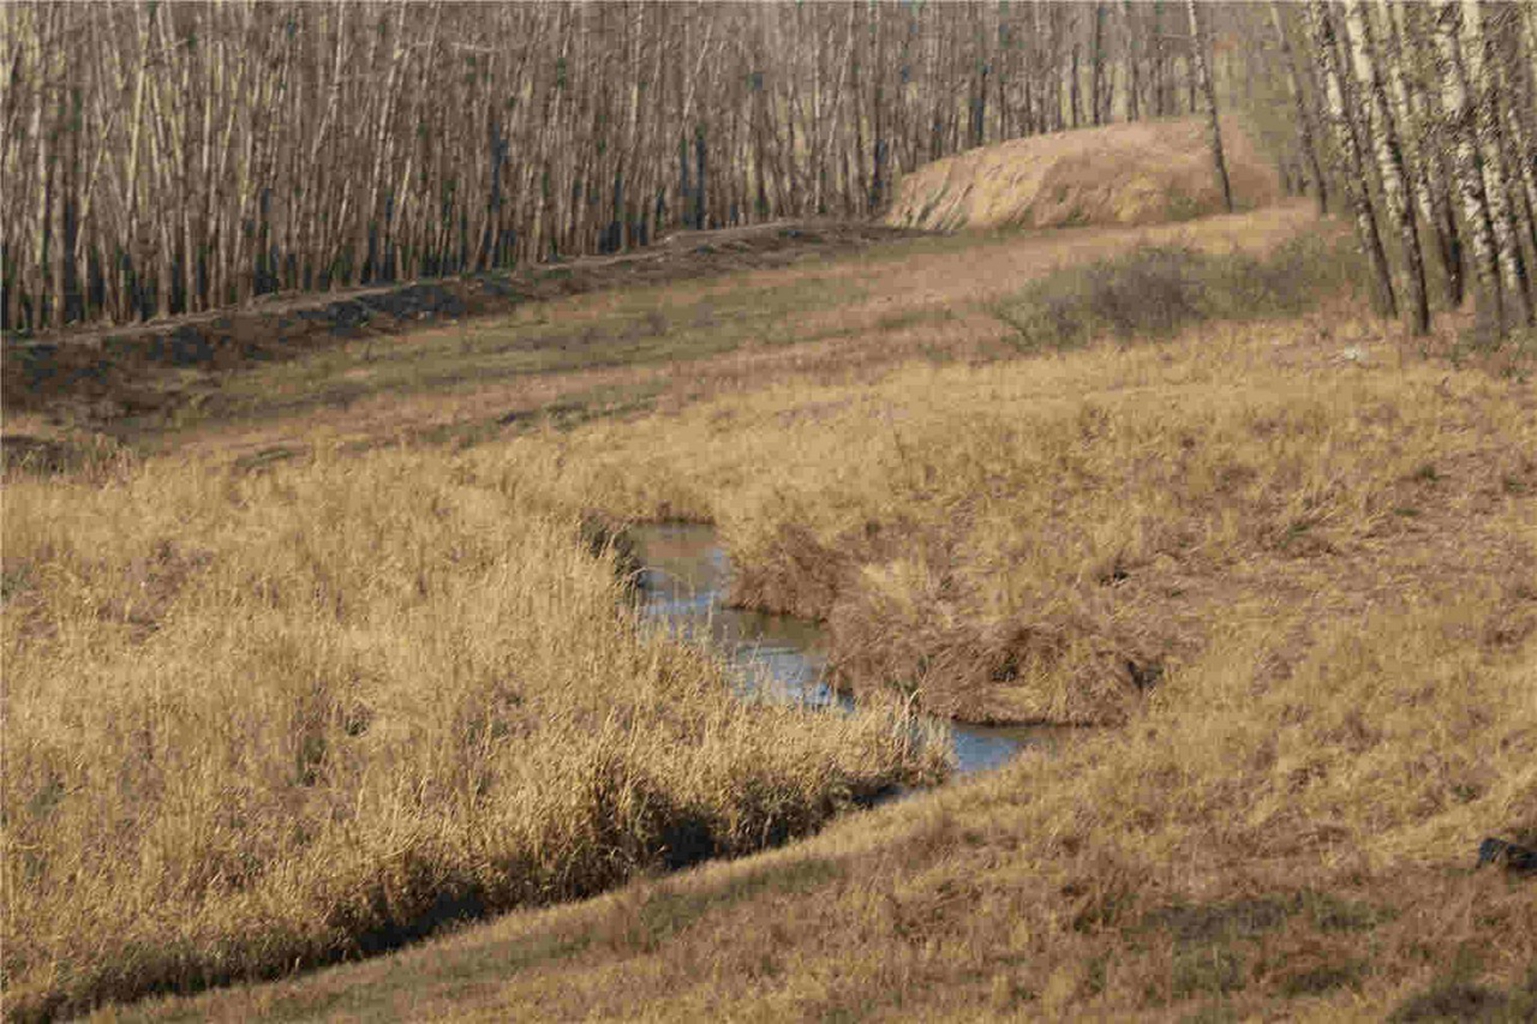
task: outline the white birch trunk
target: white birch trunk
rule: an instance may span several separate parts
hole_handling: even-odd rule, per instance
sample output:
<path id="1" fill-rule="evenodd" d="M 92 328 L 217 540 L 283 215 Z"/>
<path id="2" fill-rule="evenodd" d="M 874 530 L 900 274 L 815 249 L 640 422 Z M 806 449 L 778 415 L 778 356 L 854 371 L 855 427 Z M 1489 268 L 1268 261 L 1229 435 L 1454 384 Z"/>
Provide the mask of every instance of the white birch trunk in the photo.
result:
<path id="1" fill-rule="evenodd" d="M 1403 130 L 1401 137 L 1415 180 L 1414 195 L 1423 223 L 1435 230 L 1437 249 L 1445 278 L 1448 304 L 1459 308 L 1464 298 L 1461 243 L 1447 193 L 1444 151 L 1430 140 L 1422 100 L 1409 85 L 1404 63 L 1408 60 L 1400 41 L 1400 34 L 1412 41 L 1395 16 L 1402 13 L 1402 8 L 1383 0 L 1377 0 L 1388 24 L 1385 63 L 1396 109 Z"/>
<path id="2" fill-rule="evenodd" d="M 1382 310 L 1390 317 L 1397 317 L 1397 307 L 1387 260 L 1382 245 L 1366 181 L 1367 171 L 1356 126 L 1347 109 L 1342 78 L 1338 62 L 1333 24 L 1324 0 L 1311 0 L 1307 8 L 1313 55 L 1317 64 L 1328 114 L 1341 158 L 1345 163 L 1342 177 L 1348 199 L 1354 213 L 1358 240 L 1368 257 Z"/>
<path id="3" fill-rule="evenodd" d="M 1477 312 L 1481 329 L 1499 336 L 1504 332 L 1503 300 L 1494 239 L 1480 167 L 1473 108 L 1470 102 L 1460 43 L 1461 11 L 1457 0 L 1437 0 L 1435 5 L 1437 46 L 1439 59 L 1440 101 L 1451 146 L 1458 190 L 1478 287 Z"/>
<path id="4" fill-rule="evenodd" d="M 1299 145 L 1309 173 L 1320 215 L 1328 214 L 1328 189 L 1314 134 L 1313 119 L 1297 72 L 1296 56 L 1286 33 L 1279 0 L 1270 0 L 1269 11 L 1273 27 L 1279 42 L 1288 89 L 1293 102 Z"/>
<path id="5" fill-rule="evenodd" d="M 1191 56 L 1194 62 L 1194 72 L 1207 108 L 1209 143 L 1214 164 L 1226 211 L 1232 213 L 1234 208 L 1231 187 L 1222 142 L 1215 91 L 1208 59 L 1206 40 L 1199 19 L 1196 0 L 1188 0 L 1186 4 L 1190 35 Z"/>
<path id="6" fill-rule="evenodd" d="M 1464 0 L 1462 21 L 1468 44 L 1464 52 L 1475 114 L 1474 125 L 1489 213 L 1492 224 L 1502 284 L 1518 322 L 1530 325 L 1533 321 L 1533 310 L 1524 260 L 1511 201 L 1510 176 L 1505 164 L 1497 106 L 1498 101 L 1491 87 L 1490 63 L 1486 38 L 1483 32 L 1483 5 L 1476 0 Z"/>
<path id="7" fill-rule="evenodd" d="M 1362 0 L 1346 0 L 1346 20 L 1357 79 L 1363 87 L 1371 111 L 1370 134 L 1382 184 L 1383 197 L 1389 217 L 1398 229 L 1407 279 L 1407 307 L 1404 311 L 1407 325 L 1414 336 L 1428 334 L 1429 315 L 1423 259 L 1411 200 L 1412 187 L 1406 168 L 1398 131 L 1378 66 L 1371 24 Z"/>

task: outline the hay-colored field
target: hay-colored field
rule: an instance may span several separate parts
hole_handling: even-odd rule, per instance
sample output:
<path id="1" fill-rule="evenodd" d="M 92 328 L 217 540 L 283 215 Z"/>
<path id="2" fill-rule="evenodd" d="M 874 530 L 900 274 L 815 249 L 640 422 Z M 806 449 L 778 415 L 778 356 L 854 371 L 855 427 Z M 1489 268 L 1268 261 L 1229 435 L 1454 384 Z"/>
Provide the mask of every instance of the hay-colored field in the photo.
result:
<path id="1" fill-rule="evenodd" d="M 901 179 L 883 223 L 895 227 L 940 230 L 1135 225 L 1185 220 L 1222 211 L 1223 198 L 1212 168 L 1205 124 L 1195 118 L 1136 122 L 1029 137 L 971 150 L 924 165 Z M 1281 196 L 1275 170 L 1234 119 L 1222 120 L 1225 157 L 1235 206 L 1241 209 L 1269 206 Z"/>
<path id="2" fill-rule="evenodd" d="M 376 444 L 433 415 L 432 389 L 279 419 L 196 424 L 122 484 L 75 478 L 7 486 L 7 573 L 18 534 L 46 565 L 6 607 L 8 703 L 17 644 L 35 643 L 29 600 L 89 623 L 45 639 L 77 651 L 61 679 L 126 643 L 170 643 L 176 629 L 135 638 L 138 593 L 159 591 L 156 539 L 175 526 L 216 556 L 190 574 L 233 605 L 170 604 L 198 634 L 237 633 L 266 565 L 305 584 L 287 595 L 324 650 L 372 661 L 407 721 L 437 713 L 414 679 L 503 634 L 553 636 L 508 653 L 561 679 L 542 707 L 582 694 L 567 737 L 615 697 L 569 663 L 614 658 L 645 695 L 685 683 L 711 713 L 742 724 L 708 758 L 732 757 L 739 773 L 826 764 L 842 743 L 844 773 L 868 762 L 922 767 L 889 750 L 890 720 L 855 720 L 851 742 L 808 722 L 790 754 L 752 712 L 709 703 L 711 671 L 686 652 L 633 636 L 618 613 L 612 576 L 574 544 L 579 508 L 622 518 L 694 517 L 716 521 L 742 570 L 742 599 L 827 618 L 833 658 L 850 684 L 968 717 L 1116 723 L 983 778 L 847 819 L 792 847 L 637 883 L 579 904 L 522 912 L 388 957 L 282 981 L 102 1011 L 103 1018 L 274 1017 L 552 1019 L 1376 1018 L 1479 1012 L 1526 1020 L 1537 1005 L 1537 882 L 1472 865 L 1486 834 L 1537 845 L 1537 390 L 1517 359 L 1458 365 L 1454 317 L 1424 346 L 1370 320 L 1349 292 L 1328 286 L 1334 250 L 1320 243 L 1314 309 L 1261 319 L 1171 320 L 1166 334 L 1038 346 L 1038 324 L 1072 323 L 1073 288 L 1032 286 L 1050 267 L 1123 254 L 1141 239 L 1130 233 L 1087 231 L 940 243 L 751 278 L 766 289 L 817 279 L 817 301 L 781 307 L 773 345 L 742 344 L 655 367 L 606 367 L 448 392 L 438 413 L 456 427 L 478 422 L 513 393 L 530 414 L 499 432 L 447 432 L 476 444 L 296 458 L 247 475 L 231 458 L 323 437 Z M 1290 207 L 1187 225 L 1189 247 L 1223 252 L 1235 238 L 1264 255 L 1288 234 L 1330 234 Z M 687 310 L 700 293 L 680 285 L 554 303 L 547 315 L 616 325 L 638 305 Z M 698 778 L 697 800 L 718 792 L 694 763 L 691 729 L 623 696 L 669 777 Z M 653 384 L 655 408 L 541 418 L 538 410 L 595 381 Z M 35 713 L 112 735 L 104 705 L 49 699 Z M 336 594 L 398 610 L 365 628 L 332 624 Z M 528 611 L 529 595 L 562 577 L 580 578 L 578 607 Z M 420 573 L 455 599 L 421 623 L 410 614 Z M 1149 264 L 1178 276 L 1214 273 L 1199 258 L 1174 253 Z M 1084 278 L 1112 283 L 1149 265 L 1116 258 Z M 183 662 L 210 677 L 223 664 L 189 641 Z M 411 766 L 440 747 L 407 742 L 390 755 Z M 206 910 L 211 921 L 246 904 L 224 889 Z M 293 772 L 292 742 L 275 747 L 270 772 Z M 819 792 L 827 769 L 806 768 L 812 780 L 783 790 Z M 308 548 L 292 540 L 308 529 L 334 540 Z M 345 750 L 346 716 L 338 710 L 330 737 Z M 457 547 L 480 567 L 460 582 Z M 55 931 L 63 964 L 85 962 Z M 257 708 L 238 730 L 271 729 Z M 211 707 L 244 707 L 227 687 Z"/>

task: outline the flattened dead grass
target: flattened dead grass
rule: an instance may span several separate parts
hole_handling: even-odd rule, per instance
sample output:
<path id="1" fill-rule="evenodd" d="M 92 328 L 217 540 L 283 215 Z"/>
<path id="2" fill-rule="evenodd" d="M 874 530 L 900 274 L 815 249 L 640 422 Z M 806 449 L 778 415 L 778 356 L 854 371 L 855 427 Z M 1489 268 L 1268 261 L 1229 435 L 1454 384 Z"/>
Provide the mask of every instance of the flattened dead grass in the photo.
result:
<path id="1" fill-rule="evenodd" d="M 231 376 L 206 396 L 194 396 L 170 420 L 123 420 L 109 429 L 140 451 L 198 452 L 212 458 L 245 458 L 280 449 L 303 451 L 318 443 L 365 446 L 419 441 L 477 443 L 522 433 L 543 422 L 566 426 L 596 418 L 633 418 L 649 411 L 668 412 L 700 399 L 754 390 L 767 380 L 870 380 L 911 359 L 940 363 L 1014 357 L 1016 330 L 998 317 L 996 307 L 1037 277 L 1148 245 L 1261 254 L 1318 225 L 1308 204 L 1296 203 L 1177 225 L 928 238 L 880 244 L 840 260 L 810 260 L 790 267 L 734 273 L 724 278 L 622 289 L 526 305 L 511 315 L 345 345 L 279 365 L 251 367 Z M 8 416 L 7 429 L 52 438 L 60 428 L 41 416 Z"/>

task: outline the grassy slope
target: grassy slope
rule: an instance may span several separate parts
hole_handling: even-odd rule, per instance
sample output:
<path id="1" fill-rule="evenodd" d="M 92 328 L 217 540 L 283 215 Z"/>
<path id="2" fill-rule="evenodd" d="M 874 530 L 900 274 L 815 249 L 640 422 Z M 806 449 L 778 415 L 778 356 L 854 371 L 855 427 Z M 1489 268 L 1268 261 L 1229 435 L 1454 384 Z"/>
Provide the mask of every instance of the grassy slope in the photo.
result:
<path id="1" fill-rule="evenodd" d="M 542 480 L 542 501 L 596 505 L 624 515 L 693 514 L 717 519 L 766 603 L 828 613 L 849 674 L 860 680 L 860 657 L 905 658 L 922 698 L 1052 717 L 1110 718 L 1126 724 L 969 784 L 857 817 L 791 849 L 640 884 L 592 902 L 519 915 L 380 961 L 270 985 L 132 1009 L 131 1015 L 432 1015 L 619 1018 L 1061 1015 L 1340 1017 L 1479 1006 L 1521 1019 L 1537 999 L 1533 885 L 1467 869 L 1483 834 L 1530 838 L 1537 827 L 1537 577 L 1533 577 L 1537 411 L 1531 384 L 1422 358 L 1343 305 L 1289 320 L 1195 326 L 1159 347 L 1109 345 L 999 364 L 1016 338 L 990 311 L 1057 247 L 1097 256 L 1118 247 L 1107 232 L 992 241 L 986 259 L 934 244 L 908 261 L 819 269 L 868 283 L 855 307 L 787 314 L 799 330 L 826 317 L 849 327 L 837 340 L 720 355 L 660 381 L 661 414 L 480 446 L 454 458 L 462 472 Z M 278 430 L 389 437 L 385 416 L 426 417 L 426 398 L 202 435 L 216 458 L 270 442 Z M 1187 226 L 1193 242 L 1251 234 L 1262 244 L 1296 225 L 1274 212 Z M 1130 652 L 1163 669 L 1150 697 L 1106 671 Z M 968 680 L 967 665 L 1012 655 L 1013 669 Z M 461 397 L 447 403 L 462 424 L 485 409 Z M 1367 361 L 1340 358 L 1346 344 L 1367 349 Z"/>
<path id="2" fill-rule="evenodd" d="M 171 422 L 124 420 L 112 432 L 142 452 L 193 451 L 223 459 L 305 449 L 314 443 L 373 444 L 415 440 L 483 441 L 521 432 L 548 419 L 560 424 L 676 407 L 686 402 L 792 377 L 871 376 L 907 359 L 964 360 L 1013 353 L 1014 329 L 998 319 L 998 302 L 1052 268 L 1109 256 L 1143 244 L 1186 244 L 1217 253 L 1240 245 L 1263 248 L 1304 229 L 1312 220 L 1306 206 L 1296 205 L 1188 224 L 959 238 L 937 237 L 873 246 L 859 255 L 835 260 L 810 255 L 788 268 L 744 272 L 698 282 L 628 288 L 526 305 L 510 315 L 355 343 L 284 363 L 248 367 Z M 6 431 L 49 436 L 56 429 L 36 415 L 8 417 Z"/>

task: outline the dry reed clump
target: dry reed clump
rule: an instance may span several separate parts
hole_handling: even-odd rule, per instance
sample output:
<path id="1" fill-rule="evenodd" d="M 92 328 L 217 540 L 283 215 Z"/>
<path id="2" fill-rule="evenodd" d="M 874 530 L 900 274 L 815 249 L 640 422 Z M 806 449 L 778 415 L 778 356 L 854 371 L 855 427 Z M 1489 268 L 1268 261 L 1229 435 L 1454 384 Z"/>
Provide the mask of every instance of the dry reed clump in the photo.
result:
<path id="1" fill-rule="evenodd" d="M 271 974 L 391 947 L 453 919 L 592 893 L 648 869 L 748 851 L 811 830 L 838 810 L 894 783 L 933 775 L 943 754 L 923 747 L 901 720 L 874 712 L 851 718 L 738 702 L 715 663 L 695 650 L 638 629 L 615 572 L 613 545 L 539 493 L 540 481 L 525 474 L 477 473 L 455 459 L 400 451 L 350 459 L 327 455 L 247 475 L 173 460 L 120 466 L 111 480 L 13 477 L 5 491 L 4 973 L 8 1013 L 20 1019 L 80 1010 L 96 1002 Z"/>

